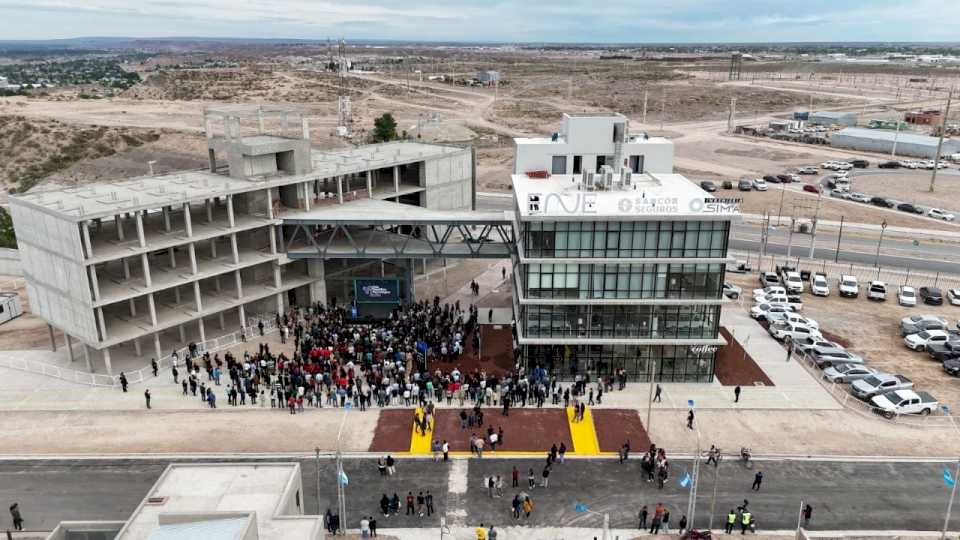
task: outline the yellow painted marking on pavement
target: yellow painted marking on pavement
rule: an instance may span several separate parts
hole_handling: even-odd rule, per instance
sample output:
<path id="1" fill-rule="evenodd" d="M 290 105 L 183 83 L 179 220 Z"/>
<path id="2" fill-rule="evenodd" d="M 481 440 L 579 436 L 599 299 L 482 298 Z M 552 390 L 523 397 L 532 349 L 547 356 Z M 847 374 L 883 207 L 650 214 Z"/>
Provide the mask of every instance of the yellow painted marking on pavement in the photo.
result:
<path id="1" fill-rule="evenodd" d="M 428 427 L 426 434 L 422 434 L 417 430 L 416 423 L 413 423 L 412 429 L 410 449 L 410 454 L 415 455 L 429 455 L 431 452 L 432 435 L 434 426 L 434 422 L 432 418 L 430 424 Z M 416 415 L 418 416 L 423 413 L 418 409 Z"/>
<path id="2" fill-rule="evenodd" d="M 574 422 L 574 411 L 573 407 L 567 407 L 567 414 L 568 424 L 574 448 L 574 452 L 579 455 L 600 455 L 600 451 L 591 409 L 586 407 L 583 419 L 578 422 Z"/>

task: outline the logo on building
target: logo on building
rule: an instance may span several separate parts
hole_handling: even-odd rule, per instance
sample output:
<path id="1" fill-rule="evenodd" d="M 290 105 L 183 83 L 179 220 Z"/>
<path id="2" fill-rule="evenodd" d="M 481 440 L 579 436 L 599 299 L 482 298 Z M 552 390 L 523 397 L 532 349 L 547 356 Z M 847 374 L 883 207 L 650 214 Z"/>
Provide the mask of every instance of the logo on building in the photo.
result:
<path id="1" fill-rule="evenodd" d="M 643 197 L 629 198 L 630 197 L 621 198 L 618 202 L 618 210 L 623 213 L 648 214 L 662 214 L 677 213 L 679 209 L 678 199 L 674 197 L 647 197 Z"/>
<path id="2" fill-rule="evenodd" d="M 704 198 L 702 199 L 694 199 L 690 201 L 689 208 L 690 212 L 710 214 L 736 214 L 740 212 L 740 204 L 743 200 L 739 198 Z"/>
<path id="3" fill-rule="evenodd" d="M 531 193 L 527 195 L 527 207 L 529 213 L 536 214 L 547 212 L 574 214 L 595 214 L 597 195 L 592 193 L 577 192 L 573 194 L 550 193 L 545 194 L 539 193 Z"/>
<path id="4" fill-rule="evenodd" d="M 393 292 L 386 288 L 382 287 L 378 285 L 366 285 L 361 287 L 362 292 L 363 290 L 364 295 L 370 298 L 376 298 L 391 297 L 393 294 Z"/>
<path id="5" fill-rule="evenodd" d="M 690 346 L 690 353 L 699 355 L 702 354 L 712 354 L 716 352 L 720 347 L 713 345 L 701 345 L 699 346 Z"/>

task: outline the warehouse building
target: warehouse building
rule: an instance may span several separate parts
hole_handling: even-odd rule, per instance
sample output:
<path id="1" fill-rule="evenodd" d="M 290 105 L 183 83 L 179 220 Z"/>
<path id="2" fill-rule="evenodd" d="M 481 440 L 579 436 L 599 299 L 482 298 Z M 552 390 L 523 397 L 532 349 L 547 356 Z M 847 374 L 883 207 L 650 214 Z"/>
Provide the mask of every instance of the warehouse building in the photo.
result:
<path id="1" fill-rule="evenodd" d="M 808 123 L 814 125 L 820 125 L 825 126 L 838 125 L 852 127 L 857 125 L 857 114 L 850 112 L 818 111 L 812 112 L 809 116 Z"/>
<path id="2" fill-rule="evenodd" d="M 931 159 L 936 157 L 938 142 L 938 138 L 924 135 L 884 130 L 876 130 L 860 128 L 846 128 L 831 135 L 830 141 L 832 146 L 854 150 L 876 152 L 890 154 L 896 145 L 895 155 Z M 960 139 L 952 139 L 944 138 L 941 155 L 949 155 L 960 151 Z"/>

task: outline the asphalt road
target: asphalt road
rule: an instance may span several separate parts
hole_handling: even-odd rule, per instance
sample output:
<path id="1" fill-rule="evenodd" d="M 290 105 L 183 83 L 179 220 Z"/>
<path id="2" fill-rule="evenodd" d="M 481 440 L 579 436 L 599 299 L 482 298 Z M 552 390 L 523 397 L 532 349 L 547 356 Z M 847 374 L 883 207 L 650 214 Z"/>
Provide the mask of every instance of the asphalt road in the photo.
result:
<path id="1" fill-rule="evenodd" d="M 793 461 L 757 462 L 752 470 L 731 459 L 715 470 L 718 475 L 714 528 L 720 528 L 725 513 L 747 498 L 760 529 L 794 529 L 801 501 L 808 501 L 815 509 L 809 528 L 827 530 L 935 530 L 941 526 L 949 491 L 942 481 L 943 464 Z M 126 520 L 161 473 L 167 462 L 128 460 L 34 462 L 30 461 L 0 462 L 0 502 L 6 505 L 19 500 L 28 530 L 51 530 L 60 520 Z M 350 480 L 347 490 L 347 519 L 350 527 L 357 527 L 360 516 L 377 514 L 379 497 L 396 492 L 403 499 L 407 491 L 432 491 L 438 515 L 430 517 L 376 515 L 381 527 L 438 527 L 440 514 L 459 525 L 510 523 L 509 501 L 518 490 L 510 488 L 510 470 L 515 464 L 521 471 L 521 485 L 525 484 L 526 471 L 533 466 L 539 477 L 542 461 L 485 459 L 468 461 L 466 494 L 448 494 L 451 465 L 422 460 L 399 460 L 395 477 L 380 477 L 372 459 L 346 459 L 344 468 Z M 639 460 L 621 466 L 614 460 L 572 460 L 556 467 L 548 488 L 537 487 L 529 491 L 536 504 L 530 525 L 599 527 L 599 515 L 575 512 L 575 503 L 585 503 L 593 512 L 610 513 L 612 528 L 636 527 L 636 515 L 641 505 L 662 502 L 670 509 L 674 524 L 685 511 L 688 492 L 677 480 L 690 463 L 676 461 L 671 479 L 662 491 L 641 479 Z M 325 458 L 320 461 L 321 487 L 318 507 L 315 460 L 301 461 L 306 510 L 336 508 L 334 461 Z M 706 526 L 714 487 L 714 468 L 704 467 L 699 489 L 697 526 Z M 481 486 L 484 476 L 501 474 L 506 478 L 504 498 L 490 498 Z M 756 470 L 764 472 L 763 484 L 759 492 L 749 490 Z M 6 511 L 0 518 L 0 531 L 11 525 Z M 960 528 L 959 515 L 950 523 L 953 530 Z"/>

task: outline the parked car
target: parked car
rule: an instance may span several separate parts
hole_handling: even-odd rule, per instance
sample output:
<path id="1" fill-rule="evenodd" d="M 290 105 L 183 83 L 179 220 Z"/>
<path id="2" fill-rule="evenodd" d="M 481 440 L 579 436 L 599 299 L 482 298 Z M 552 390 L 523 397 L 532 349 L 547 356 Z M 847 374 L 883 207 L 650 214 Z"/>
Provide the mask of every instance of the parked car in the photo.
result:
<path id="1" fill-rule="evenodd" d="M 781 175 L 776 175 L 777 179 L 782 183 L 786 184 L 791 183 L 792 180 L 790 176 L 786 174 L 779 174 Z"/>
<path id="2" fill-rule="evenodd" d="M 904 344 L 913 351 L 924 351 L 929 344 L 944 343 L 948 340 L 949 334 L 943 330 L 935 330 L 931 329 L 922 331 L 914 334 L 910 334 L 904 337 Z"/>
<path id="3" fill-rule="evenodd" d="M 801 324 L 792 323 L 785 320 L 780 320 L 773 323 L 769 326 L 768 331 L 775 339 L 783 341 L 785 340 L 804 339 L 810 337 L 822 337 L 820 330 Z"/>
<path id="4" fill-rule="evenodd" d="M 757 178 L 753 180 L 753 188 L 757 191 L 767 191 L 768 189 L 767 183 L 761 178 Z"/>
<path id="5" fill-rule="evenodd" d="M 880 281 L 871 281 L 868 287 L 867 298 L 871 300 L 885 301 L 886 297 L 886 283 Z"/>
<path id="6" fill-rule="evenodd" d="M 830 290 L 826 276 L 826 274 L 821 272 L 817 272 L 810 275 L 810 282 L 811 286 L 810 289 L 813 295 L 818 296 L 829 296 Z"/>
<path id="7" fill-rule="evenodd" d="M 804 317 L 795 312 L 792 312 L 785 315 L 781 320 L 784 322 L 803 325 L 815 330 L 820 330 L 819 324 L 815 319 Z"/>
<path id="8" fill-rule="evenodd" d="M 737 273 L 741 274 L 746 273 L 752 271 L 752 266 L 748 263 L 744 261 L 738 260 L 731 264 L 729 262 L 726 266 L 726 273 Z"/>
<path id="9" fill-rule="evenodd" d="M 804 290 L 803 281 L 800 273 L 792 270 L 781 271 L 781 276 L 784 286 L 788 293 L 802 293 Z"/>
<path id="10" fill-rule="evenodd" d="M 786 175 L 789 179 L 792 182 L 797 183 L 802 181 L 802 180 L 799 175 L 791 173 L 787 173 Z"/>
<path id="11" fill-rule="evenodd" d="M 769 296 L 781 295 L 786 296 L 786 289 L 779 285 L 771 285 L 758 289 L 753 289 L 752 294 L 755 299 L 760 298 L 765 298 Z"/>
<path id="12" fill-rule="evenodd" d="M 867 366 L 855 364 L 839 364 L 826 368 L 823 372 L 824 378 L 831 382 L 841 384 L 850 383 L 878 373 L 876 369 L 871 368 Z"/>
<path id="13" fill-rule="evenodd" d="M 847 162 L 851 165 L 856 168 L 869 168 L 869 162 L 864 159 L 854 159 Z"/>
<path id="14" fill-rule="evenodd" d="M 761 303 L 750 308 L 750 314 L 751 317 L 757 320 L 775 320 L 784 314 L 792 312 L 792 309 L 785 305 L 779 304 Z"/>
<path id="15" fill-rule="evenodd" d="M 935 287 L 928 287 L 924 286 L 919 289 L 919 297 L 924 304 L 933 305 L 942 305 L 943 301 L 943 296 L 939 288 Z"/>
<path id="16" fill-rule="evenodd" d="M 948 301 L 952 305 L 960 305 L 960 289 L 953 288 L 955 289 L 948 289 L 947 294 Z"/>
<path id="17" fill-rule="evenodd" d="M 730 180 L 724 180 L 722 183 L 722 188 L 725 189 L 733 189 L 733 182 Z"/>
<path id="18" fill-rule="evenodd" d="M 896 169 L 900 168 L 900 163 L 897 161 L 885 161 L 878 164 L 878 168 L 887 169 Z"/>
<path id="19" fill-rule="evenodd" d="M 701 181 L 700 186 L 704 191 L 709 192 L 717 192 L 717 187 L 715 183 L 711 181 Z"/>
<path id="20" fill-rule="evenodd" d="M 819 185 L 811 184 L 805 184 L 802 189 L 806 192 L 817 193 L 821 193 L 821 189 Z"/>
<path id="21" fill-rule="evenodd" d="M 916 292 L 914 288 L 910 286 L 899 286 L 897 296 L 898 304 L 902 306 L 915 306 L 917 302 Z"/>
<path id="22" fill-rule="evenodd" d="M 862 400 L 868 400 L 874 396 L 891 391 L 909 389 L 913 387 L 913 382 L 908 378 L 901 375 L 886 374 L 882 373 L 869 376 L 853 382 L 850 388 L 851 394 Z"/>
<path id="23" fill-rule="evenodd" d="M 843 347 L 836 343 L 826 340 L 821 337 L 819 338 L 809 337 L 801 339 L 794 340 L 792 344 L 794 349 L 802 353 L 806 353 L 816 347 L 831 348 L 836 348 L 843 349 Z"/>
<path id="24" fill-rule="evenodd" d="M 797 168 L 797 173 L 803 175 L 811 175 L 818 174 L 818 168 L 811 166 L 805 166 Z"/>
<path id="25" fill-rule="evenodd" d="M 946 221 L 954 221 L 955 217 L 954 214 L 941 209 L 935 208 L 931 208 L 927 213 L 928 217 L 939 219 Z"/>
<path id="26" fill-rule="evenodd" d="M 897 209 L 901 211 L 917 214 L 922 214 L 924 211 L 913 204 L 908 202 L 904 202 L 897 205 Z"/>
<path id="27" fill-rule="evenodd" d="M 859 285 L 856 277 L 848 275 L 841 275 L 838 281 L 838 289 L 840 296 L 856 298 L 859 294 Z"/>
<path id="28" fill-rule="evenodd" d="M 738 189 L 741 191 L 751 191 L 753 186 L 751 181 L 746 179 L 741 179 L 738 183 Z"/>
<path id="29" fill-rule="evenodd" d="M 777 176 L 773 175 L 766 175 L 762 178 L 768 183 L 780 183 L 780 179 Z"/>
<path id="30" fill-rule="evenodd" d="M 933 396 L 925 392 L 915 392 L 909 389 L 893 391 L 873 397 L 870 402 L 883 416 L 889 419 L 897 415 L 912 414 L 928 415 L 937 410 L 939 404 Z"/>
<path id="31" fill-rule="evenodd" d="M 943 370 L 950 375 L 956 377 L 960 377 L 960 358 L 954 358 L 943 362 Z"/>
<path id="32" fill-rule="evenodd" d="M 773 285 L 778 286 L 779 284 L 779 278 L 775 272 L 761 272 L 759 276 L 760 283 L 761 287 L 764 287 Z"/>
<path id="33" fill-rule="evenodd" d="M 857 202 L 866 203 L 871 202 L 871 198 L 867 195 L 859 192 L 853 192 L 848 195 L 846 199 Z"/>
<path id="34" fill-rule="evenodd" d="M 941 362 L 960 357 L 960 341 L 953 339 L 948 339 L 948 341 L 944 343 L 940 343 L 932 344 L 927 347 L 927 354 L 932 360 Z"/>
<path id="35" fill-rule="evenodd" d="M 914 315 L 901 319 L 900 326 L 901 337 L 925 330 L 931 329 L 946 330 L 948 323 L 947 319 L 931 314 L 921 314 L 919 315 Z"/>
<path id="36" fill-rule="evenodd" d="M 742 289 L 738 286 L 728 283 L 723 283 L 722 288 L 722 292 L 724 296 L 733 300 L 738 300 L 742 293 Z"/>
<path id="37" fill-rule="evenodd" d="M 822 369 L 835 365 L 844 363 L 857 364 L 864 364 L 863 358 L 855 354 L 840 348 L 832 348 L 816 347 L 808 352 L 808 356 L 812 359 L 817 366 Z"/>

